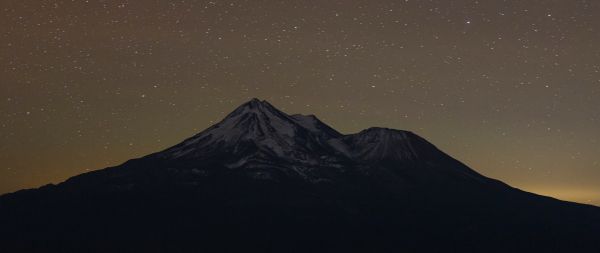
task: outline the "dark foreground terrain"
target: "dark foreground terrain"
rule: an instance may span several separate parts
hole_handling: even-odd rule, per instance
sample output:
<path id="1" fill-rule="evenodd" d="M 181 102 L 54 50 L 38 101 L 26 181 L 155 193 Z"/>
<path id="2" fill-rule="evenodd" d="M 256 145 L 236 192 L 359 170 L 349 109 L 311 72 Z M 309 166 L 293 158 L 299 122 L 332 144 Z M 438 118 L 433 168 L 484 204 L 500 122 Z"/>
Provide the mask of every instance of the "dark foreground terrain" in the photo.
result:
<path id="1" fill-rule="evenodd" d="M 371 128 L 356 134 L 343 135 L 311 116 L 285 114 L 264 101 L 253 100 L 241 106 L 216 125 L 169 149 L 113 167 L 76 176 L 62 183 L 0 196 L 0 252 L 600 252 L 600 208 L 557 200 L 521 191 L 496 180 L 485 177 L 443 153 L 425 140 L 410 132 L 381 128 Z"/>

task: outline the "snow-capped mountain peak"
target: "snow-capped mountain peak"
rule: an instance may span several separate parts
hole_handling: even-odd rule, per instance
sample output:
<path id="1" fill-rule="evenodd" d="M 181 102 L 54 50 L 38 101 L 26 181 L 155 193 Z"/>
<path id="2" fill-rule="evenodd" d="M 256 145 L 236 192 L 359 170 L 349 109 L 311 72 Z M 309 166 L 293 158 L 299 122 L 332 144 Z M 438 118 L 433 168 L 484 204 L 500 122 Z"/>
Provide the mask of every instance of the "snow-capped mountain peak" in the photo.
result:
<path id="1" fill-rule="evenodd" d="M 274 171 L 281 171 L 286 174 L 294 174 L 310 181 L 328 180 L 328 171 L 318 169 L 319 167 L 340 168 L 352 164 L 366 168 L 386 164 L 392 167 L 411 165 L 426 170 L 434 163 L 454 165 L 453 173 L 475 178 L 482 177 L 457 162 L 425 140 L 412 132 L 385 128 L 373 127 L 355 134 L 343 135 L 319 120 L 315 115 L 289 115 L 277 109 L 266 101 L 253 99 L 238 107 L 217 124 L 173 147 L 153 155 L 159 159 L 174 160 L 188 164 L 218 164 L 227 168 L 248 168 L 256 170 L 263 170 L 267 168 L 276 168 L 268 172 L 270 177 Z M 423 167 L 423 161 L 427 161 L 428 165 Z M 266 172 L 259 176 L 264 177 Z M 429 171 L 434 174 L 439 172 Z"/>
<path id="2" fill-rule="evenodd" d="M 315 150 L 327 149 L 327 139 L 339 137 L 339 133 L 320 121 L 316 117 L 296 115 L 290 116 L 280 111 L 266 101 L 261 101 L 257 99 L 253 99 L 240 106 L 218 123 L 197 135 L 172 148 L 162 152 L 161 156 L 182 159 L 210 158 L 211 154 L 223 152 L 243 157 L 243 159 L 260 157 L 281 158 L 296 161 L 304 161 L 313 160 L 320 155 Z"/>
<path id="3" fill-rule="evenodd" d="M 355 134 L 344 136 L 344 142 L 351 146 L 352 153 L 354 157 L 362 160 L 369 161 L 393 160 L 398 161 L 415 160 L 419 159 L 424 155 L 428 156 L 432 154 L 441 154 L 441 151 L 437 150 L 433 145 L 411 132 L 386 128 L 376 127 L 372 127 Z"/>

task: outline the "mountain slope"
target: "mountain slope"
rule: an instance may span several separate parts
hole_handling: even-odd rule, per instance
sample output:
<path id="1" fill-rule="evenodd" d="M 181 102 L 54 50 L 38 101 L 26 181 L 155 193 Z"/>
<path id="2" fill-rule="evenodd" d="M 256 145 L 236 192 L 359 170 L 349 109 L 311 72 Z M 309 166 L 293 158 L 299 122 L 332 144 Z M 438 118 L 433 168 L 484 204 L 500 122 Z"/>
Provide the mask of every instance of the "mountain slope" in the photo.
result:
<path id="1" fill-rule="evenodd" d="M 313 116 L 287 115 L 266 102 L 253 99 L 239 107 L 217 124 L 171 148 L 113 167 L 76 176 L 60 184 L 0 196 L 0 252 L 110 252 L 114 251 L 175 252 L 191 251 L 240 252 L 395 252 L 399 251 L 420 252 L 458 251 L 463 252 L 525 252 L 538 251 L 563 252 L 599 252 L 600 246 L 595 238 L 600 232 L 600 208 L 557 200 L 524 192 L 483 176 L 447 155 L 422 138 L 410 132 L 383 128 L 371 128 L 352 135 L 342 135 Z"/>

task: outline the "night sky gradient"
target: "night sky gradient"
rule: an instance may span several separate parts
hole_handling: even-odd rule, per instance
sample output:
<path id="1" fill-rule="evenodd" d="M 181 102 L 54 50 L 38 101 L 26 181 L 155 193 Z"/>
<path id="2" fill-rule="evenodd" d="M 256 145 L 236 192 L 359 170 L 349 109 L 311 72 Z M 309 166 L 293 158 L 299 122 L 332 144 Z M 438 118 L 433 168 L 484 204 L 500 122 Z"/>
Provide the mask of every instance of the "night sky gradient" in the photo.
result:
<path id="1" fill-rule="evenodd" d="M 343 133 L 353 133 L 374 125 L 413 131 L 481 173 L 522 189 L 567 200 L 600 205 L 600 0 L 449 1 L 445 0 L 283 1 L 251 0 L 246 1 L 88 0 L 2 0 L 0 4 L 0 194 L 58 182 L 76 174 L 119 164 L 127 160 L 167 148 L 215 123 L 240 104 L 254 97 L 267 100 L 287 113 L 313 114 Z"/>

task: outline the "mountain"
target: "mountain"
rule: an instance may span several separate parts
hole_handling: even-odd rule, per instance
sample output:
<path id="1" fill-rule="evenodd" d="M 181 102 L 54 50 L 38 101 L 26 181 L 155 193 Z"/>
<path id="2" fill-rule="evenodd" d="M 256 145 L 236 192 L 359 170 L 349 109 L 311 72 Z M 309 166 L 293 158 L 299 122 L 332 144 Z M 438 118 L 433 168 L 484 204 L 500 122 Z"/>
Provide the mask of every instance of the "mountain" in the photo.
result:
<path id="1" fill-rule="evenodd" d="M 254 99 L 239 107 L 217 124 L 171 148 L 112 167 L 75 176 L 62 183 L 0 196 L 0 252 L 309 252 L 600 252 L 600 208 L 592 206 L 562 201 L 521 191 L 497 180 L 485 177 L 449 156 L 424 139 L 411 132 L 384 128 L 370 128 L 355 134 L 343 135 L 311 115 L 287 115 L 265 101 Z"/>

